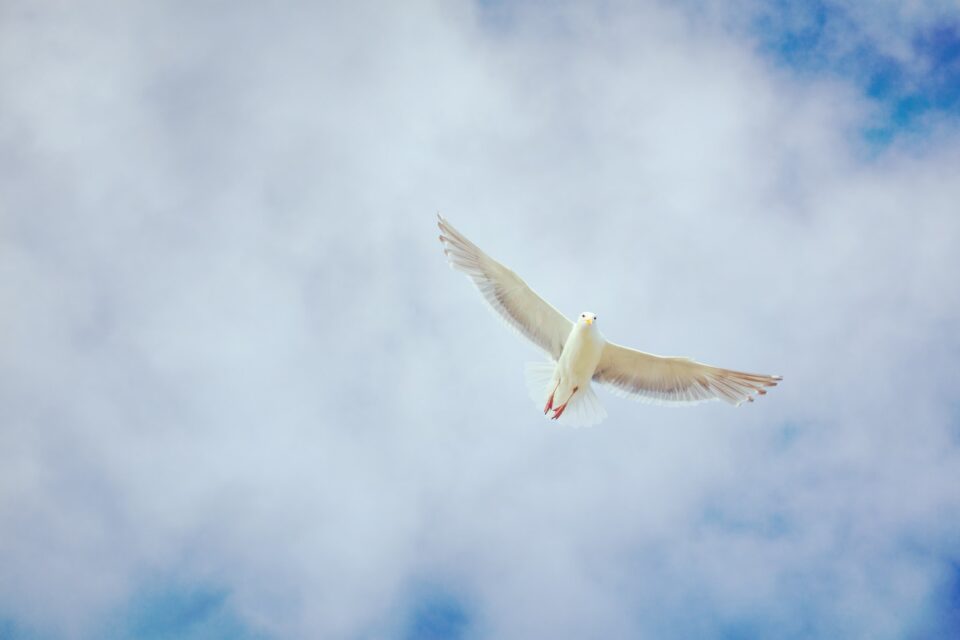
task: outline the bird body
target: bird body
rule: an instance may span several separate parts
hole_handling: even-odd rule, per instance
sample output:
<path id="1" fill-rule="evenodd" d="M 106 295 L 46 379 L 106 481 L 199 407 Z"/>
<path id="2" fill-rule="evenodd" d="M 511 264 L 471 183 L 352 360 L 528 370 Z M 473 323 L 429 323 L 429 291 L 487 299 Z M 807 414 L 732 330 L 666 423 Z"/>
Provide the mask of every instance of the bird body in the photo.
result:
<path id="1" fill-rule="evenodd" d="M 560 402 L 568 403 L 577 392 L 588 389 L 600 359 L 606 341 L 594 324 L 596 316 L 585 311 L 569 333 L 560 357 L 556 364 L 552 380 L 555 388 L 544 412 L 546 413 L 555 406 L 562 406 Z M 556 419 L 562 416 L 564 409 L 560 409 Z"/>
<path id="2" fill-rule="evenodd" d="M 569 380 L 570 384 L 587 383 L 591 380 L 598 364 L 606 341 L 594 324 L 584 322 L 582 319 L 575 324 L 568 337 L 557 365 L 557 371 L 562 383 Z"/>
<path id="3" fill-rule="evenodd" d="M 509 326 L 541 348 L 550 358 L 549 362 L 527 364 L 527 382 L 531 395 L 538 404 L 545 401 L 544 414 L 560 422 L 577 426 L 596 424 L 607 415 L 593 389 L 593 381 L 606 386 L 616 393 L 642 401 L 675 405 L 692 404 L 717 399 L 736 405 L 754 401 L 754 396 L 766 394 L 766 387 L 776 386 L 780 376 L 747 373 L 705 365 L 688 358 L 659 356 L 624 347 L 607 341 L 596 327 L 597 314 L 583 311 L 574 324 L 540 297 L 516 274 L 488 256 L 439 215 L 440 242 L 452 266 L 468 275 L 489 304 Z"/>

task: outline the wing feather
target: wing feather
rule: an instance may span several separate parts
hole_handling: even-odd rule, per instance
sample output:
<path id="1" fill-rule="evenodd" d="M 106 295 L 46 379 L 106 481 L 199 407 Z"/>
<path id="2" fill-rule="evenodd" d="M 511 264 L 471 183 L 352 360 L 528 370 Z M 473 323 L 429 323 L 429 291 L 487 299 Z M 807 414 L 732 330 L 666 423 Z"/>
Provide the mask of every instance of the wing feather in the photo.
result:
<path id="1" fill-rule="evenodd" d="M 441 232 L 440 239 L 451 266 L 467 274 L 489 304 L 508 325 L 542 349 L 555 360 L 559 359 L 564 344 L 573 326 L 567 318 L 538 295 L 515 273 L 487 255 L 453 227 L 442 217 L 438 215 L 438 225 Z"/>
<path id="2" fill-rule="evenodd" d="M 720 399 L 734 405 L 753 401 L 755 395 L 766 395 L 765 387 L 776 386 L 782 377 L 741 372 L 706 365 L 684 357 L 664 357 L 642 352 L 608 342 L 605 346 L 593 378 L 620 395 L 647 402 L 671 404 L 694 404 L 716 399 Z"/>

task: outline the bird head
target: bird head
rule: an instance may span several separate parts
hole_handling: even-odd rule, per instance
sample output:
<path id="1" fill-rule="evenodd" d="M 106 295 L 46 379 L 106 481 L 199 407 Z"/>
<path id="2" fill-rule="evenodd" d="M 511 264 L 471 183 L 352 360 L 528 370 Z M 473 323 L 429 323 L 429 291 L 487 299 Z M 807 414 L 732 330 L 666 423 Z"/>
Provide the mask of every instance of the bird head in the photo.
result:
<path id="1" fill-rule="evenodd" d="M 583 325 L 592 326 L 597 319 L 597 314 L 590 312 L 582 312 L 578 320 L 578 323 Z"/>

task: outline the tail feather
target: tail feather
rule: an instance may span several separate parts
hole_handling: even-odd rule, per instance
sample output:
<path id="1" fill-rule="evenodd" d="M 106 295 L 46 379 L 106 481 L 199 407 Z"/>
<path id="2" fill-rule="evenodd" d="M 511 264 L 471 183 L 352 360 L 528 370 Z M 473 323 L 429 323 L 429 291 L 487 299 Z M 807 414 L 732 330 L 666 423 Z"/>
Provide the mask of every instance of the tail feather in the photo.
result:
<path id="1" fill-rule="evenodd" d="M 525 376 L 529 395 L 534 402 L 542 409 L 555 383 L 553 378 L 556 367 L 555 363 L 551 362 L 527 362 L 525 370 Z"/>
<path id="2" fill-rule="evenodd" d="M 576 427 L 588 427 L 599 423 L 605 419 L 607 415 L 604 407 L 595 393 L 591 383 L 587 382 L 573 395 L 563 413 L 556 422 L 564 425 Z"/>

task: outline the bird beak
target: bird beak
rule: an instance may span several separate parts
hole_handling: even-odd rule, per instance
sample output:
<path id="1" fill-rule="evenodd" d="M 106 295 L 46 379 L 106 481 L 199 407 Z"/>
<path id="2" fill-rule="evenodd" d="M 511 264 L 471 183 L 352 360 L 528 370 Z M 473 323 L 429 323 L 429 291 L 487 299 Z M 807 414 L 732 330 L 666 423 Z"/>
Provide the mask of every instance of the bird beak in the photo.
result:
<path id="1" fill-rule="evenodd" d="M 593 321 L 593 319 L 591 318 L 586 318 L 585 321 L 588 325 L 592 325 Z"/>

